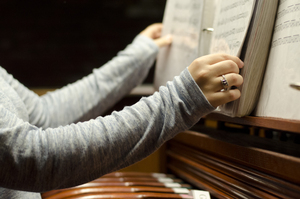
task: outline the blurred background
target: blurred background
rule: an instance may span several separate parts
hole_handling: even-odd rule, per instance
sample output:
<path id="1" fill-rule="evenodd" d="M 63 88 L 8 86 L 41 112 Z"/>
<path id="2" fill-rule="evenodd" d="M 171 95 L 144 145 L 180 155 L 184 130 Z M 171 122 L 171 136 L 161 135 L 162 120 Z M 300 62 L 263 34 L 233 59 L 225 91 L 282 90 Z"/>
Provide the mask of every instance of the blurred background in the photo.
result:
<path id="1" fill-rule="evenodd" d="M 92 69 L 102 66 L 133 40 L 135 36 L 150 24 L 162 21 L 166 0 L 127 0 L 123 1 L 117 0 L 69 0 L 36 1 L 30 0 L 1 0 L 0 3 L 0 65 L 26 86 L 30 88 L 57 88 L 73 82 L 92 72 Z M 152 83 L 154 67 L 153 67 L 144 83 Z"/>

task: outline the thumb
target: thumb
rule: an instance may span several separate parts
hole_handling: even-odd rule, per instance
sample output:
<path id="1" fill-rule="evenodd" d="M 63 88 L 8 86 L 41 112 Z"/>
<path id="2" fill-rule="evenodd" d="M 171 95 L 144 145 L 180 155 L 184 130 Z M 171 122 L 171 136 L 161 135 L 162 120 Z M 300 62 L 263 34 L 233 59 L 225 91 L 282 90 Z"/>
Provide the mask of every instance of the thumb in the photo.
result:
<path id="1" fill-rule="evenodd" d="M 165 36 L 164 36 L 160 38 L 154 40 L 155 43 L 160 47 L 166 46 L 171 44 L 172 42 L 172 37 L 171 35 L 167 35 Z"/>

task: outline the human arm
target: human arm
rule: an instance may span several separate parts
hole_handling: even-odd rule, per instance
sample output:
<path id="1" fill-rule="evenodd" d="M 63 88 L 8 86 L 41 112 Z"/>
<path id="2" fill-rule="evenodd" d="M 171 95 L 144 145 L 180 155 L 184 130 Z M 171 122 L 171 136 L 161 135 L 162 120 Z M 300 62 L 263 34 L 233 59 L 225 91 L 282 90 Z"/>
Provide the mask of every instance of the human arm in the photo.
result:
<path id="1" fill-rule="evenodd" d="M 153 40 L 143 35 L 138 35 L 130 45 L 126 49 L 122 51 L 114 58 L 106 64 L 98 69 L 94 69 L 92 74 L 72 84 L 66 86 L 53 92 L 50 92 L 40 97 L 30 91 L 11 76 L 5 73 L 5 79 L 17 92 L 26 106 L 29 113 L 29 122 L 37 126 L 45 128 L 50 127 L 56 127 L 60 125 L 64 125 L 81 120 L 86 120 L 97 116 L 103 113 L 110 107 L 128 93 L 136 86 L 141 83 L 146 76 L 156 57 L 158 49 Z"/>
<path id="2" fill-rule="evenodd" d="M 221 64 L 214 65 L 212 61 L 207 61 L 210 57 L 205 58 L 190 65 L 189 70 L 194 69 L 191 73 L 186 69 L 177 77 L 172 82 L 168 82 L 166 87 L 161 87 L 159 91 L 147 98 L 142 98 L 138 103 L 119 112 L 115 112 L 109 116 L 96 118 L 87 122 L 74 124 L 58 128 L 40 129 L 18 118 L 8 108 L 14 105 L 2 106 L 6 103 L 0 103 L 0 155 L 2 167 L 0 173 L 0 186 L 13 189 L 33 191 L 44 191 L 72 186 L 87 182 L 107 173 L 120 169 L 140 160 L 153 152 L 166 141 L 172 138 L 178 133 L 191 127 L 203 116 L 214 110 L 207 100 L 198 85 L 204 86 L 204 91 L 208 93 L 207 84 L 212 84 L 216 89 L 221 82 L 210 82 L 215 80 L 215 76 L 206 75 L 204 81 L 200 81 L 201 71 L 210 67 L 213 74 L 216 69 L 221 69 L 222 74 L 235 64 L 223 60 Z M 219 99 L 223 102 L 231 101 L 226 96 L 229 92 Z M 214 58 L 226 59 L 226 56 L 216 56 Z M 238 86 L 239 82 L 230 84 Z M 1 97 L 6 93 L 0 93 Z M 200 71 L 196 70 L 205 67 Z"/>
<path id="3" fill-rule="evenodd" d="M 0 175 L 0 186 L 8 188 L 32 191 L 43 191 L 77 185 L 94 179 L 104 174 L 127 166 L 147 156 L 155 150 L 166 141 L 181 131 L 189 128 L 203 116 L 213 110 L 198 87 L 193 80 L 186 69 L 180 77 L 176 77 L 173 82 L 168 83 L 167 87 L 163 87 L 151 97 L 144 98 L 138 103 L 119 112 L 114 112 L 111 116 L 97 118 L 87 122 L 74 124 L 67 126 L 43 130 L 19 119 L 1 105 L 0 130 L 0 137 L 1 143 L 0 154 L 2 165 Z"/>

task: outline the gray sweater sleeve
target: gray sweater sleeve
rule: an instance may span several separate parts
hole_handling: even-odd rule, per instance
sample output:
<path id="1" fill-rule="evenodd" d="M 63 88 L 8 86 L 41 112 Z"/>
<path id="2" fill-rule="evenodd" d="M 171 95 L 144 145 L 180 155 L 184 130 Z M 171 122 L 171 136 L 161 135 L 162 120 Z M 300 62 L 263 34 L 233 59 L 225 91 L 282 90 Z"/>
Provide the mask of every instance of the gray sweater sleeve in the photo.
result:
<path id="1" fill-rule="evenodd" d="M 113 112 L 110 116 L 96 118 L 85 122 L 54 128 L 48 128 L 44 130 L 20 119 L 0 102 L 0 158 L 1 163 L 0 178 L 0 186 L 7 188 L 40 192 L 48 190 L 73 186 L 90 181 L 106 173 L 120 169 L 140 160 L 154 151 L 166 141 L 173 137 L 178 133 L 191 127 L 204 115 L 210 112 L 214 109 L 208 102 L 192 78 L 187 68 L 179 76 L 148 98 L 143 98 L 133 106 L 125 107 L 121 112 Z"/>
<path id="2" fill-rule="evenodd" d="M 139 34 L 127 48 L 117 54 L 118 55 L 103 66 L 97 69 L 94 69 L 92 73 L 78 81 L 64 87 L 53 92 L 50 92 L 40 97 L 30 91 L 16 80 L 10 76 L 5 76 L 6 80 L 14 89 L 22 99 L 27 109 L 29 117 L 29 122 L 34 125 L 45 128 L 69 124 L 73 122 L 82 121 L 90 119 L 100 115 L 122 98 L 143 81 L 154 62 L 158 51 L 157 45 L 151 39 Z"/>

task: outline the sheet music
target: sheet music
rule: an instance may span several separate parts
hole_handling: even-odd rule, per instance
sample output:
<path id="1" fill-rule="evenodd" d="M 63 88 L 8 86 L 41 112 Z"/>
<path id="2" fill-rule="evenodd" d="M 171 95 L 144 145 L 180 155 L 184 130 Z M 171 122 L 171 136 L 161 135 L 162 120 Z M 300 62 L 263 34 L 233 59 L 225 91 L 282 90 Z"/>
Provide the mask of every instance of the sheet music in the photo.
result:
<path id="1" fill-rule="evenodd" d="M 291 82 L 292 83 L 300 82 L 300 27 L 300 4 L 298 0 L 280 0 L 277 17 L 274 29 L 274 33 L 271 46 L 268 63 L 265 74 L 262 90 L 256 112 L 256 115 L 261 116 L 273 117 L 300 120 L 300 92 L 297 90 L 290 87 Z"/>
<path id="2" fill-rule="evenodd" d="M 221 52 L 233 55 L 238 56 L 240 55 L 243 44 L 250 22 L 255 4 L 255 0 L 228 0 L 224 1 L 220 1 L 216 11 L 216 15 L 214 25 L 214 31 L 211 46 L 210 53 L 219 53 Z"/>
<path id="3" fill-rule="evenodd" d="M 201 29 L 203 6 L 204 0 L 168 0 L 166 6 L 163 22 L 163 35 L 170 34 L 172 35 L 173 39 L 171 46 L 162 48 L 160 50 L 157 60 L 155 76 L 154 85 L 156 89 L 161 85 L 165 85 L 167 81 L 172 80 L 174 76 L 178 75 L 188 66 L 192 63 L 192 61 L 198 57 L 198 48 L 199 40 Z"/>

